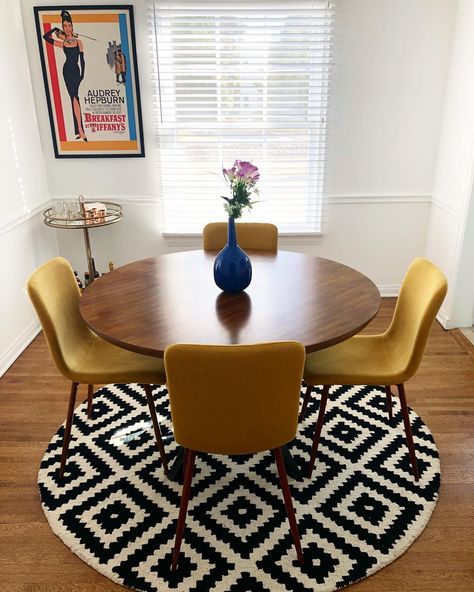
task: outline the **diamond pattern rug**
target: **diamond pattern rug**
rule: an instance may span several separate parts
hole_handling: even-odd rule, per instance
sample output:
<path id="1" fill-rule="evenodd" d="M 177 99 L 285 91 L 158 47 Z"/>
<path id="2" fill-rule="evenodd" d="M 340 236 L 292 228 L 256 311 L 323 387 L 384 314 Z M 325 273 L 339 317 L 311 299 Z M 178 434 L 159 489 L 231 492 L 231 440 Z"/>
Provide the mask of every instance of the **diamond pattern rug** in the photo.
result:
<path id="1" fill-rule="evenodd" d="M 93 418 L 87 419 L 85 402 L 76 409 L 66 475 L 62 481 L 57 477 L 64 426 L 53 437 L 43 458 L 39 473 L 39 487 L 44 512 L 55 534 L 86 563 L 115 582 L 139 591 L 254 592 L 261 591 L 332 592 L 366 577 L 399 557 L 422 532 L 436 504 L 440 482 L 439 456 L 430 430 L 412 410 L 410 414 L 421 477 L 417 484 L 411 475 L 399 404 L 394 400 L 394 420 L 388 421 L 383 390 L 370 387 L 332 387 L 313 478 L 290 482 L 305 558 L 304 567 L 297 564 L 274 461 L 270 452 L 241 457 L 198 455 L 178 571 L 171 573 L 170 566 L 181 487 L 164 476 L 154 438 L 143 389 L 137 385 L 110 385 L 95 393 Z M 302 467 L 308 460 L 320 397 L 313 394 L 305 421 L 300 425 L 297 438 L 289 445 L 293 456 Z M 154 397 L 167 451 L 171 458 L 176 452 L 165 387 L 155 387 Z"/>

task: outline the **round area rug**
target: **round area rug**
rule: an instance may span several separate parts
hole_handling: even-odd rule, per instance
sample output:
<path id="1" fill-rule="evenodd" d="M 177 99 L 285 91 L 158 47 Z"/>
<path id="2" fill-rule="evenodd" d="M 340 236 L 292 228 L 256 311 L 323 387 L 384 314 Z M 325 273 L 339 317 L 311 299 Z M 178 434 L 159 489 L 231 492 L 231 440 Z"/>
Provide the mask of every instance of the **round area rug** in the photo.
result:
<path id="1" fill-rule="evenodd" d="M 398 399 L 394 404 L 394 421 L 388 421 L 383 392 L 371 387 L 332 387 L 315 468 L 312 479 L 289 480 L 306 563 L 298 566 L 274 462 L 271 452 L 242 457 L 198 455 L 178 570 L 172 574 L 170 565 L 182 486 L 164 477 L 142 388 L 136 385 L 110 385 L 95 393 L 93 418 L 87 419 L 85 403 L 76 409 L 66 475 L 62 481 L 57 478 L 64 427 L 51 440 L 40 467 L 39 486 L 44 512 L 55 534 L 86 563 L 115 582 L 140 591 L 254 592 L 259 591 L 334 591 L 368 576 L 400 556 L 424 529 L 435 506 L 440 483 L 439 456 L 431 432 L 412 410 L 410 414 L 421 477 L 417 484 L 412 478 Z M 295 459 L 302 467 L 308 460 L 320 396 L 313 394 L 306 418 L 290 448 Z M 176 452 L 165 387 L 156 387 L 154 394 L 167 452 L 171 458 Z"/>

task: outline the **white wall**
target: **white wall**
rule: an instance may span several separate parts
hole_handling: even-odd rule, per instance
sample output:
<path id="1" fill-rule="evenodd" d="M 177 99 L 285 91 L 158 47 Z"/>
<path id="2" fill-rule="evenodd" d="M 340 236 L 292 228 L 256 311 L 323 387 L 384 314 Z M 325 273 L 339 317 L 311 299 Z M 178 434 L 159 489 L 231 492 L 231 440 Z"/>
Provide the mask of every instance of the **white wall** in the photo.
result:
<path id="1" fill-rule="evenodd" d="M 474 286 L 474 202 L 472 197 L 474 168 L 474 77 L 474 3 L 469 0 L 459 0 L 442 126 L 436 174 L 426 250 L 427 256 L 439 264 L 446 272 L 450 288 L 441 313 L 441 319 L 445 327 L 467 326 L 473 324 Z"/>
<path id="2" fill-rule="evenodd" d="M 331 121 L 328 190 L 330 194 L 383 195 L 401 195 L 414 196 L 431 194 L 439 133 L 439 127 L 451 47 L 456 2 L 449 0 L 336 0 L 336 48 L 331 102 L 333 106 Z"/>
<path id="3" fill-rule="evenodd" d="M 39 329 L 35 314 L 23 289 L 28 276 L 40 263 L 57 253 L 57 245 L 54 231 L 48 229 L 42 222 L 41 210 L 50 199 L 38 129 L 24 38 L 20 7 L 16 2 L 3 3 L 0 21 L 0 54 L 2 58 L 2 74 L 5 85 L 0 95 L 0 114 L 1 122 L 0 151 L 2 166 L 0 178 L 0 193 L 3 213 L 0 218 L 0 267 L 3 279 L 0 295 L 0 377 Z"/>
<path id="4" fill-rule="evenodd" d="M 118 264 L 156 254 L 167 253 L 167 246 L 162 239 L 160 231 L 160 213 L 159 198 L 156 194 L 154 156 L 154 134 L 152 122 L 153 98 L 151 63 L 147 24 L 147 2 L 136 0 L 126 3 L 134 5 L 134 11 L 146 158 L 96 159 L 55 159 L 52 141 L 34 21 L 33 6 L 53 4 L 48 0 L 21 0 L 26 45 L 29 57 L 32 81 L 36 96 L 36 106 L 50 193 L 53 198 L 73 198 L 83 193 L 87 199 L 107 199 L 124 204 L 125 217 L 118 225 L 90 231 L 92 247 L 99 269 L 108 270 L 107 261 L 112 260 Z M 84 252 L 82 231 L 56 230 L 60 253 L 71 261 L 75 269 L 83 273 L 87 268 Z M 103 0 L 101 4 L 116 4 L 115 0 Z M 88 0 L 80 4 L 98 4 Z M 148 207 L 143 207 L 140 203 L 146 203 Z"/>
<path id="5" fill-rule="evenodd" d="M 366 273 L 387 293 L 396 293 L 405 270 L 413 257 L 424 254 L 442 108 L 457 2 L 445 0 L 336 0 L 336 39 L 329 142 L 328 197 L 324 235 L 316 240 L 282 238 L 281 247 L 329 257 L 351 265 Z M 92 245 L 100 268 L 104 271 L 110 258 L 118 264 L 138 258 L 185 248 L 198 248 L 198 239 L 163 239 L 160 234 L 160 202 L 154 186 L 153 89 L 147 27 L 147 1 L 134 1 L 143 116 L 147 156 L 143 159 L 54 160 L 35 31 L 32 6 L 50 1 L 22 0 L 26 44 L 29 56 L 49 185 L 53 197 L 62 198 L 84 193 L 88 198 L 111 199 L 124 204 L 125 217 L 119 224 L 92 232 Z M 82 236 L 71 231 L 57 231 L 60 250 L 80 271 L 85 269 Z M 251 218 L 257 220 L 256 209 Z"/>
<path id="6" fill-rule="evenodd" d="M 134 12 L 143 117 L 146 158 L 55 159 L 54 154 L 39 54 L 37 37 L 34 20 L 33 6 L 50 6 L 56 4 L 48 0 L 21 0 L 24 25 L 25 41 L 29 58 L 39 124 L 50 190 L 52 197 L 76 196 L 83 192 L 87 197 L 100 196 L 107 196 L 115 198 L 137 196 L 155 196 L 153 160 L 152 156 L 154 140 L 152 121 L 152 88 L 150 51 L 148 41 L 147 16 L 147 0 L 136 0 L 125 3 L 134 5 Z M 100 2 L 85 0 L 77 4 L 83 5 L 90 4 L 113 5 L 118 3 L 114 0 L 101 0 Z"/>
<path id="7" fill-rule="evenodd" d="M 311 252 L 339 260 L 360 269 L 375 281 L 384 294 L 396 294 L 406 269 L 413 258 L 424 253 L 440 125 L 457 2 L 450 0 L 338 0 L 336 4 L 336 40 L 331 105 L 328 169 L 328 215 L 323 240 Z"/>

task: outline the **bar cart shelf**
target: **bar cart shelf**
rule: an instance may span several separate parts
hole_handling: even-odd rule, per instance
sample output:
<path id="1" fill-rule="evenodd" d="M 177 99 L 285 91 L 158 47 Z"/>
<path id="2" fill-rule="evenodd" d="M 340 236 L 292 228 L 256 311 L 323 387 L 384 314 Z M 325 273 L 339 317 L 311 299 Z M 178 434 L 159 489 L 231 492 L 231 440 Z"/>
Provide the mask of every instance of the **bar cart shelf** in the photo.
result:
<path id="1" fill-rule="evenodd" d="M 56 215 L 54 206 L 43 211 L 44 223 L 48 226 L 55 228 L 73 230 L 83 230 L 86 255 L 89 273 L 89 279 L 84 283 L 87 285 L 94 281 L 95 271 L 95 267 L 90 245 L 89 230 L 99 228 L 113 224 L 121 220 L 122 216 L 122 207 L 114 202 L 104 201 L 102 202 L 106 207 L 106 212 L 101 217 L 88 217 L 84 214 L 76 214 L 71 217 Z M 84 205 L 95 203 L 90 201 L 84 201 Z"/>

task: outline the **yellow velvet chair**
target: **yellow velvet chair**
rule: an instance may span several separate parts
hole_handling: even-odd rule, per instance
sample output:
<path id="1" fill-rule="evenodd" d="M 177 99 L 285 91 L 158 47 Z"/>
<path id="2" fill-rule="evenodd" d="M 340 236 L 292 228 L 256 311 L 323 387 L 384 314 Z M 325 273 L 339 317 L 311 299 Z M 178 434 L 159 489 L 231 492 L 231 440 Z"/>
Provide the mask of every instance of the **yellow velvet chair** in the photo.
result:
<path id="1" fill-rule="evenodd" d="M 356 385 L 385 386 L 389 418 L 392 419 L 391 385 L 397 385 L 412 471 L 415 480 L 419 480 L 419 474 L 405 394 L 404 384 L 417 370 L 422 359 L 430 329 L 447 292 L 447 281 L 442 272 L 426 258 L 416 258 L 410 266 L 403 281 L 390 327 L 383 334 L 373 335 L 357 335 L 335 346 L 307 355 L 304 372 L 304 381 L 308 384 L 300 417 L 300 421 L 304 416 L 313 386 L 322 385 L 323 389 L 308 468 L 308 477 L 312 473 L 319 443 L 330 386 L 334 384 L 343 385 Z"/>
<path id="2" fill-rule="evenodd" d="M 80 292 L 72 269 L 67 260 L 61 257 L 57 257 L 50 260 L 33 272 L 27 283 L 27 290 L 41 323 L 51 354 L 59 372 L 72 382 L 64 436 L 60 469 L 60 477 L 64 475 L 71 434 L 72 423 L 78 384 L 88 384 L 88 412 L 89 418 L 92 410 L 93 384 L 126 383 L 138 383 L 144 386 L 157 444 L 165 472 L 168 470 L 165 453 L 153 399 L 151 384 L 165 384 L 166 378 L 162 360 L 132 352 L 113 345 L 93 333 L 82 318 L 79 309 Z"/>
<path id="3" fill-rule="evenodd" d="M 224 346 L 175 344 L 166 349 L 164 358 L 175 441 L 185 449 L 184 481 L 173 554 L 172 569 L 176 569 L 185 522 L 196 452 L 229 455 L 251 454 L 271 449 L 275 458 L 293 539 L 299 563 L 304 563 L 297 524 L 282 456 L 281 448 L 296 436 L 300 391 L 305 352 L 303 344 L 296 342 L 281 342 L 251 345 L 236 345 Z"/>
<path id="4" fill-rule="evenodd" d="M 278 248 L 278 229 L 275 225 L 268 223 L 248 223 L 236 222 L 236 236 L 238 245 L 244 250 L 248 249 L 263 250 L 274 252 L 276 253 Z M 227 244 L 227 230 L 228 224 L 225 222 L 214 222 L 206 225 L 203 230 L 203 250 L 220 250 Z"/>

